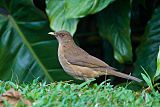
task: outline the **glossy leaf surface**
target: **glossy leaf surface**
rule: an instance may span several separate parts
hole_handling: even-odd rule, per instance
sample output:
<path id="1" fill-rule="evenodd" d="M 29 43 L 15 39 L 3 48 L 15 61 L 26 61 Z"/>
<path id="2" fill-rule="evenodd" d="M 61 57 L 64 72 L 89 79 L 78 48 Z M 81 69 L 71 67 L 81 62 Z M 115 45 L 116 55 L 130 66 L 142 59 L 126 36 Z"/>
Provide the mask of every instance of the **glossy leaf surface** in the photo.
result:
<path id="1" fill-rule="evenodd" d="M 46 11 L 48 15 L 50 22 L 50 26 L 52 30 L 57 31 L 62 30 L 66 30 L 74 34 L 77 28 L 78 20 L 79 22 L 78 18 L 81 18 L 89 14 L 93 14 L 100 11 L 106 7 L 112 0 L 46 0 L 46 4 L 47 6 Z"/>
<path id="2" fill-rule="evenodd" d="M 33 3 L 29 0 L 1 0 L 0 3 L 0 42 L 0 79 L 6 80 L 23 81 L 30 81 L 38 77 L 41 79 L 44 79 L 52 81 L 55 80 L 64 80 L 70 78 L 61 68 L 58 62 L 57 55 L 57 42 L 54 38 L 54 37 L 49 36 L 48 33 L 50 31 L 48 21 L 47 23 L 46 17 L 41 11 L 34 7 Z"/>

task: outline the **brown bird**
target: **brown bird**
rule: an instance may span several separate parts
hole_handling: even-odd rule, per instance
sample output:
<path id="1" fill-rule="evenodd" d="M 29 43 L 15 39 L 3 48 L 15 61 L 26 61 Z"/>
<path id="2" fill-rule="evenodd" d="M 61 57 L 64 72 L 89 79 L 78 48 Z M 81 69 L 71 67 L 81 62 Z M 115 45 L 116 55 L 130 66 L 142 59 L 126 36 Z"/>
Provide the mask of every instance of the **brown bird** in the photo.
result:
<path id="1" fill-rule="evenodd" d="M 139 82 L 143 81 L 135 77 L 127 75 L 128 74 L 121 73 L 116 71 L 115 68 L 110 67 L 109 65 L 97 58 L 89 54 L 78 46 L 75 43 L 70 33 L 66 31 L 59 31 L 57 32 L 49 32 L 48 34 L 54 35 L 57 39 L 59 43 L 58 52 L 58 57 L 59 61 L 65 72 L 66 72 L 70 75 L 77 79 L 81 80 L 85 80 L 85 81 L 89 79 L 94 79 L 92 78 L 98 77 L 102 75 L 112 75 L 123 78 L 133 80 Z"/>

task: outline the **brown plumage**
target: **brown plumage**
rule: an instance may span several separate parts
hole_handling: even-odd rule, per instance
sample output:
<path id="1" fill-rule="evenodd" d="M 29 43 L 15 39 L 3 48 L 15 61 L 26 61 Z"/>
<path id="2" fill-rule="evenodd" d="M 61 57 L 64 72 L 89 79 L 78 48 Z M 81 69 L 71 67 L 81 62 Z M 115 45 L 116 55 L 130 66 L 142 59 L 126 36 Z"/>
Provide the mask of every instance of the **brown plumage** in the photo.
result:
<path id="1" fill-rule="evenodd" d="M 109 65 L 97 58 L 89 54 L 85 51 L 79 47 L 75 44 L 72 37 L 70 33 L 66 31 L 60 31 L 58 32 L 49 32 L 49 34 L 54 35 L 57 39 L 59 43 L 58 51 L 58 55 L 59 61 L 64 70 L 70 75 L 77 79 L 83 80 L 87 80 L 93 78 L 98 77 L 102 75 L 112 75 L 123 78 L 133 80 L 139 82 L 141 82 L 141 80 L 135 77 L 127 75 L 127 74 L 122 73 L 118 72 L 113 68 L 109 66 Z"/>

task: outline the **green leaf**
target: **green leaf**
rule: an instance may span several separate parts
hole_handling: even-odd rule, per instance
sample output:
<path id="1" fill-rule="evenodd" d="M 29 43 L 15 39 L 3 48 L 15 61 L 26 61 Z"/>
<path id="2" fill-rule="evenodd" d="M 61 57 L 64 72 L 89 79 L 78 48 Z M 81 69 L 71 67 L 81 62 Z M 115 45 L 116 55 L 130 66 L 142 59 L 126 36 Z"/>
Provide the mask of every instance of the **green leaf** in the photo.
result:
<path id="1" fill-rule="evenodd" d="M 114 50 L 114 58 L 120 62 L 121 63 L 123 63 L 127 61 L 132 61 L 132 50 L 130 36 L 130 0 L 117 0 L 109 6 L 98 15 L 98 23 L 99 31 L 100 35 L 109 41 L 112 46 Z"/>
<path id="2" fill-rule="evenodd" d="M 152 90 L 154 89 L 152 83 L 150 79 L 148 78 L 147 77 L 145 74 L 141 73 L 143 79 L 144 79 L 148 86 L 150 86 Z"/>
<path id="3" fill-rule="evenodd" d="M 159 45 L 159 50 L 157 58 L 157 68 L 154 78 L 155 78 L 159 76 L 160 76 L 160 47 Z"/>
<path id="4" fill-rule="evenodd" d="M 152 80 L 145 69 L 141 66 L 141 67 L 144 72 L 145 73 L 141 73 L 142 78 L 143 78 L 149 87 L 151 87 L 151 88 L 154 92 L 154 87 L 152 83 Z"/>
<path id="5" fill-rule="evenodd" d="M 79 21 L 78 18 L 80 18 L 84 17 L 89 14 L 93 14 L 100 11 L 106 7 L 112 0 L 46 0 L 46 4 L 47 6 L 46 11 L 50 21 L 50 26 L 52 30 L 57 31 L 62 30 L 66 30 L 70 32 L 72 34 L 74 34 L 76 30 L 78 22 Z"/>
<path id="6" fill-rule="evenodd" d="M 10 80 L 23 81 L 30 81 L 38 77 L 41 79 L 46 79 L 51 81 L 56 80 L 66 80 L 70 78 L 71 80 L 71 77 L 66 74 L 61 68 L 57 58 L 57 45 L 58 45 L 57 41 L 47 34 L 50 31 L 48 22 L 46 17 L 41 11 L 34 7 L 33 3 L 29 0 L 12 0 L 8 1 L 4 0 L 0 0 L 0 9 L 4 11 L 0 11 L 0 66 L 0 79 L 7 80 L 12 79 Z"/>
<path id="7" fill-rule="evenodd" d="M 152 81 L 156 71 L 156 59 L 158 52 L 160 44 L 160 29 L 159 25 L 160 19 L 160 7 L 158 8 L 156 8 L 152 16 L 152 17 L 148 23 L 146 27 L 143 39 L 140 46 L 138 48 L 136 52 L 137 54 L 137 60 L 136 60 L 134 73 L 137 75 L 139 75 L 142 71 L 140 66 L 143 66 L 144 68 L 150 76 L 152 79 Z"/>

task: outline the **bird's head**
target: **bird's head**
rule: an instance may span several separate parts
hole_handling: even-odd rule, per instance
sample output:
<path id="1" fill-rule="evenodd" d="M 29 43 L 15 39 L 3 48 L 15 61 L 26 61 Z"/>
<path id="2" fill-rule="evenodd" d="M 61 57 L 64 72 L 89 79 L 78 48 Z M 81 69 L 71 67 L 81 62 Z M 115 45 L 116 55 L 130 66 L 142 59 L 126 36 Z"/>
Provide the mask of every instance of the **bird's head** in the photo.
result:
<path id="1" fill-rule="evenodd" d="M 66 31 L 62 30 L 63 31 L 53 32 L 49 32 L 48 34 L 55 36 L 59 43 L 66 43 L 72 41 L 73 41 L 73 39 L 70 33 Z"/>

